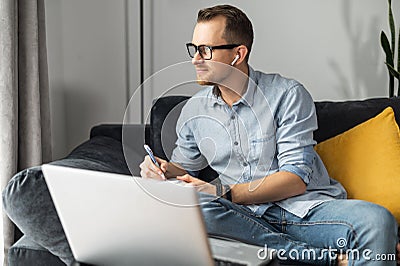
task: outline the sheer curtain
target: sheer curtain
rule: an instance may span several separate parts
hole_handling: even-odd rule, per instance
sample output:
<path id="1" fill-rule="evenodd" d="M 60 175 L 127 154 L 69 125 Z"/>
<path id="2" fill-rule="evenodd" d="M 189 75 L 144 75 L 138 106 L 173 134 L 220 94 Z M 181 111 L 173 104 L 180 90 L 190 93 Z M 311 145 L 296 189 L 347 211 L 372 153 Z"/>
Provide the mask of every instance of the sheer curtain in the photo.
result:
<path id="1" fill-rule="evenodd" d="M 1 191 L 5 187 L 10 178 L 20 170 L 51 160 L 51 145 L 48 74 L 45 29 L 45 17 L 44 0 L 0 0 L 0 7 L 0 144 L 0 179 Z M 1 208 L 2 229 L 0 233 L 0 255 L 5 266 L 6 264 L 8 247 L 14 242 L 14 226 Z"/>

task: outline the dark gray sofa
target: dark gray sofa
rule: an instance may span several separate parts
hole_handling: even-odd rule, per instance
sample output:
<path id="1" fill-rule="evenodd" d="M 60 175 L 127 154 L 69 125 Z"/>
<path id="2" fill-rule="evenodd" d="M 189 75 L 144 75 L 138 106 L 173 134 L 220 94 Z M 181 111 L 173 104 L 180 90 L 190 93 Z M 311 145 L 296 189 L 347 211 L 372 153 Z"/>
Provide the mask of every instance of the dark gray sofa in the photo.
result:
<path id="1" fill-rule="evenodd" d="M 145 142 L 149 144 L 157 156 L 167 159 L 176 138 L 173 122 L 164 123 L 168 113 L 177 105 L 189 98 L 185 96 L 169 96 L 157 100 L 152 108 L 150 125 L 131 125 L 127 131 L 123 130 L 121 125 L 102 125 L 96 126 L 91 129 L 89 140 L 76 147 L 66 158 L 52 162 L 52 164 L 116 173 L 137 175 L 139 171 L 138 165 L 145 153 L 141 145 Z M 360 101 L 328 102 L 316 102 L 319 129 L 314 133 L 315 141 L 320 142 L 343 132 L 376 115 L 388 106 L 392 106 L 395 112 L 397 124 L 400 124 L 400 97 L 395 98 L 377 98 Z M 10 217 L 20 229 L 22 233 L 17 230 L 16 243 L 10 248 L 8 260 L 10 266 L 21 265 L 65 265 L 58 257 L 52 254 L 59 251 L 59 242 L 64 237 L 62 229 L 55 229 L 54 235 L 38 236 L 35 231 L 35 226 L 41 226 L 27 217 L 16 217 L 10 214 Z M 40 201 L 43 207 L 43 220 L 51 224 L 51 219 L 56 219 L 55 210 L 43 178 L 40 166 L 24 170 L 14 176 L 3 192 L 3 205 L 7 212 L 15 208 L 27 209 L 24 213 L 29 213 L 30 201 Z M 130 148 L 134 152 L 130 153 L 131 158 L 125 159 L 122 144 L 123 135 L 128 136 L 134 136 L 135 141 Z M 211 168 L 205 168 L 199 177 L 208 180 L 216 175 Z M 55 234 L 62 237 L 52 238 Z M 129 165 L 125 162 L 129 161 Z"/>

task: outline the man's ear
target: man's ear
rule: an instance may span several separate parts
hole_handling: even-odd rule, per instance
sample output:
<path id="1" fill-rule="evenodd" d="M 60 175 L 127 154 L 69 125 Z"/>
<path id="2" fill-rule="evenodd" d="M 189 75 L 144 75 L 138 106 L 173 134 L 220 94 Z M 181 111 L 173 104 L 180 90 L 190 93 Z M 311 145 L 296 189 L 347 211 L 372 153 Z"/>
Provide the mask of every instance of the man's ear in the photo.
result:
<path id="1" fill-rule="evenodd" d="M 241 45 L 237 47 L 237 52 L 239 56 L 239 58 L 236 62 L 237 64 L 241 64 L 242 62 L 246 60 L 246 56 L 248 55 L 248 49 L 245 45 Z"/>

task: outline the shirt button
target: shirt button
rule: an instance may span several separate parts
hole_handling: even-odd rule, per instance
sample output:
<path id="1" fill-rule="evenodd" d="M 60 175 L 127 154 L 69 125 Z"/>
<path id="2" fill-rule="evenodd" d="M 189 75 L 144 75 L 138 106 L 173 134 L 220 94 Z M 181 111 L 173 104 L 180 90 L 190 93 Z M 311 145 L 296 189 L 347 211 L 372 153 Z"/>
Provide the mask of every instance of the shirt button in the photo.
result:
<path id="1" fill-rule="evenodd" d="M 234 145 L 238 145 L 239 144 L 236 140 L 234 143 Z"/>
<path id="2" fill-rule="evenodd" d="M 245 161 L 243 164 L 244 168 L 245 167 L 248 165 Z"/>
<path id="3" fill-rule="evenodd" d="M 233 116 L 232 114 L 231 119 L 234 120 L 235 118 L 234 114 Z"/>

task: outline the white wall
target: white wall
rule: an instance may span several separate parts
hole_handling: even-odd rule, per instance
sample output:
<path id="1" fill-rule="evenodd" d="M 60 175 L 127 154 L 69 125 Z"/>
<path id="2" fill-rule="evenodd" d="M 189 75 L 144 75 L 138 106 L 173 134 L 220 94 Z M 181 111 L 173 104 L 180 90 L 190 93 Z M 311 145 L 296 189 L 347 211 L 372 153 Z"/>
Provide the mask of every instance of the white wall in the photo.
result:
<path id="1" fill-rule="evenodd" d="M 387 16 L 387 1 L 367 0 L 259 0 L 247 1 L 241 0 L 221 1 L 199 0 L 195 1 L 181 0 L 145 0 L 145 77 L 175 63 L 189 60 L 184 43 L 191 40 L 198 9 L 204 7 L 227 2 L 237 6 L 246 12 L 254 24 L 255 40 L 250 62 L 254 68 L 268 72 L 278 72 L 286 76 L 296 78 L 306 86 L 316 100 L 336 100 L 359 99 L 387 95 L 388 78 L 384 63 L 384 56 L 378 39 L 382 28 L 388 33 Z M 100 123 L 122 123 L 125 105 L 128 100 L 127 87 L 132 95 L 139 84 L 139 34 L 138 0 L 46 0 L 48 51 L 51 97 L 54 158 L 61 158 L 74 147 L 87 139 L 91 127 Z M 147 87 L 145 91 L 145 112 L 150 108 L 151 100 L 165 92 L 163 87 Z M 135 95 L 132 121 L 139 121 L 140 104 L 139 95 Z M 400 1 L 394 1 L 394 12 L 400 22 Z M 129 13 L 129 28 L 125 23 L 125 16 Z"/>
<path id="2" fill-rule="evenodd" d="M 388 34 L 387 17 L 387 1 L 365 0 L 323 0 L 306 0 L 298 1 L 294 0 L 212 1 L 207 0 L 191 1 L 189 5 L 187 0 L 166 0 L 157 2 L 153 7 L 153 31 L 149 33 L 154 42 L 152 49 L 153 54 L 151 70 L 153 73 L 171 64 L 189 59 L 183 44 L 191 40 L 195 19 L 199 8 L 228 2 L 241 8 L 249 17 L 253 23 L 255 38 L 250 64 L 255 68 L 267 72 L 277 72 L 283 75 L 297 79 L 305 85 L 316 100 L 330 99 L 335 100 L 356 99 L 379 96 L 387 96 L 387 71 L 384 65 L 384 57 L 379 40 L 380 32 L 383 28 Z M 394 9 L 400 20 L 400 10 L 398 1 L 394 1 Z M 160 92 L 153 92 L 154 97 Z"/>
<path id="3" fill-rule="evenodd" d="M 90 128 L 95 125 L 102 123 L 122 123 L 127 98 L 126 93 L 126 85 L 127 77 L 126 73 L 125 24 L 125 8 L 123 0 L 64 0 L 46 0 L 46 7 L 48 54 L 51 97 L 53 157 L 56 159 L 64 156 L 79 144 L 88 139 Z"/>

